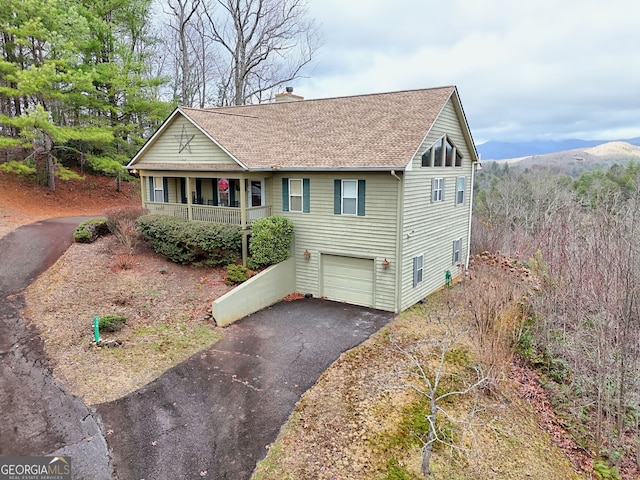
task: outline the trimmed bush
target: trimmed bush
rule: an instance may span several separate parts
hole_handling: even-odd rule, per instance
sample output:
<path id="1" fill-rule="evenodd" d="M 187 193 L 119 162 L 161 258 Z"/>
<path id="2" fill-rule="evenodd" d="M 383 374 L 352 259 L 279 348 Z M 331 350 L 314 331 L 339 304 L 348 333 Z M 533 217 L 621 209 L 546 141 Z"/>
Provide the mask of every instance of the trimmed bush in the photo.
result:
<path id="1" fill-rule="evenodd" d="M 227 273 L 225 279 L 225 284 L 229 286 L 242 283 L 248 279 L 249 275 L 249 271 L 246 266 L 234 264 L 227 265 Z"/>
<path id="2" fill-rule="evenodd" d="M 87 220 L 79 224 L 74 233 L 74 240 L 79 243 L 92 243 L 101 236 L 109 234 L 109 229 L 105 218 L 101 217 Z"/>
<path id="3" fill-rule="evenodd" d="M 259 268 L 276 264 L 283 261 L 289 257 L 293 238 L 294 228 L 294 224 L 290 219 L 283 217 L 272 216 L 256 220 L 252 226 L 252 235 L 250 240 L 249 249 L 251 256 L 248 263 L 251 268 Z"/>
<path id="4" fill-rule="evenodd" d="M 123 316 L 111 315 L 107 315 L 99 318 L 98 327 L 100 331 L 113 332 L 119 331 L 124 327 L 126 323 L 126 318 Z"/>
<path id="5" fill-rule="evenodd" d="M 234 263 L 240 255 L 242 244 L 242 234 L 239 226 L 216 224 L 205 222 L 189 221 L 178 217 L 159 215 L 145 215 L 138 218 L 137 227 L 145 241 L 150 242 L 155 251 L 175 263 L 211 266 L 220 266 Z"/>

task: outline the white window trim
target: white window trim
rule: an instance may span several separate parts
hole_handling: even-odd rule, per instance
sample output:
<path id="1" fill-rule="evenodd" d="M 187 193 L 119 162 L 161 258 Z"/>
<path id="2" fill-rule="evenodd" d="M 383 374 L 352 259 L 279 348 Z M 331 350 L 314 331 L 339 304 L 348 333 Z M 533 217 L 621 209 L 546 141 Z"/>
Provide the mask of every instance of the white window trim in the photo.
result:
<path id="1" fill-rule="evenodd" d="M 304 209 L 304 182 L 302 178 L 289 178 L 289 212 L 301 213 Z M 298 195 L 292 193 L 293 191 L 291 184 L 292 181 L 300 181 L 300 194 Z M 297 198 L 300 197 L 300 209 L 293 209 L 292 202 L 292 198 Z"/>
<path id="2" fill-rule="evenodd" d="M 431 202 L 435 203 L 444 201 L 444 195 L 445 177 L 434 177 L 432 185 L 433 185 L 431 195 Z"/>
<path id="3" fill-rule="evenodd" d="M 163 177 L 158 177 L 154 176 L 153 179 L 154 197 L 152 201 L 156 203 L 164 203 L 164 182 Z M 157 196 L 159 192 L 160 196 L 160 200 L 157 200 Z"/>
<path id="4" fill-rule="evenodd" d="M 260 202 L 260 206 L 265 206 L 265 183 L 264 179 L 249 179 L 247 183 L 248 183 L 247 194 L 247 206 L 251 206 L 253 197 L 251 183 L 254 182 L 260 182 L 260 191 L 261 195 Z"/>
<path id="5" fill-rule="evenodd" d="M 357 216 L 358 212 L 358 179 L 341 179 L 341 214 L 349 216 Z M 345 182 L 351 182 L 355 183 L 355 197 L 346 197 L 344 189 Z M 345 213 L 344 204 L 345 199 L 355 200 L 355 211 L 352 213 Z"/>
<path id="6" fill-rule="evenodd" d="M 460 263 L 462 260 L 462 238 L 460 238 L 453 241 L 452 265 L 456 265 Z"/>
<path id="7" fill-rule="evenodd" d="M 456 179 L 456 189 L 455 204 L 458 205 L 462 205 L 465 203 L 466 185 L 466 177 L 462 176 L 458 176 Z M 462 201 L 459 201 L 459 194 L 462 193 Z M 460 189 L 460 182 L 462 179 L 462 189 Z"/>
<path id="8" fill-rule="evenodd" d="M 424 281 L 424 255 L 422 254 L 413 257 L 413 287 L 415 288 Z"/>
<path id="9" fill-rule="evenodd" d="M 431 146 L 422 153 L 420 159 L 421 167 L 426 168 L 434 167 L 439 168 L 461 168 L 464 157 L 449 134 L 444 134 L 431 144 Z M 446 148 L 447 144 L 452 148 L 451 157 L 452 155 L 451 165 L 447 166 L 446 163 Z M 429 154 L 429 160 L 427 165 L 422 165 L 423 157 L 428 152 Z M 435 149 L 440 146 L 440 160 L 435 158 Z M 460 165 L 456 165 L 456 158 L 459 154 L 460 158 Z M 440 165 L 436 167 L 437 161 L 440 161 Z"/>

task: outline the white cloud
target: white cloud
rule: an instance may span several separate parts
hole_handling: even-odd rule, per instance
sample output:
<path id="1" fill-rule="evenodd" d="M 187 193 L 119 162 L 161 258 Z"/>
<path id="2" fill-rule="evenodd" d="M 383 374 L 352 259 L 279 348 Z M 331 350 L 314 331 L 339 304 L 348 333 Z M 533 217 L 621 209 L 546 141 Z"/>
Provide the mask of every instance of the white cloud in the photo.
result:
<path id="1" fill-rule="evenodd" d="M 295 84 L 296 92 L 308 98 L 318 98 L 457 84 L 475 140 L 519 140 L 539 138 L 622 138 L 640 135 L 640 27 L 640 4 L 633 0 L 536 0 L 395 0 L 310 0 L 310 15 L 316 19 L 324 36 L 324 44 L 311 77 Z"/>

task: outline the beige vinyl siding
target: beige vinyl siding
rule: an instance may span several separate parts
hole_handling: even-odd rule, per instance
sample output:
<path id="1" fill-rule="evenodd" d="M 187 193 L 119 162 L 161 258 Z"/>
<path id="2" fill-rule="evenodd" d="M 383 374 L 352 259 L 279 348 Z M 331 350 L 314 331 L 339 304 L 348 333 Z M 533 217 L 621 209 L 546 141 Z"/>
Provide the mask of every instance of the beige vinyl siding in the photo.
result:
<path id="1" fill-rule="evenodd" d="M 321 267 L 321 254 L 373 259 L 375 288 L 373 308 L 394 311 L 396 286 L 394 273 L 396 265 L 396 201 L 399 182 L 388 173 L 342 172 L 327 173 L 305 172 L 283 173 L 273 179 L 273 214 L 289 217 L 295 223 L 295 238 L 293 254 L 297 261 L 297 292 L 322 296 Z M 358 179 L 366 181 L 365 216 L 334 215 L 334 179 Z M 282 178 L 310 178 L 310 213 L 282 211 Z M 382 268 L 382 261 L 386 258 L 391 264 L 387 271 Z M 304 260 L 303 254 L 306 249 L 311 255 L 308 261 Z"/>
<path id="2" fill-rule="evenodd" d="M 452 265 L 453 241 L 462 238 L 461 259 L 466 258 L 471 186 L 471 154 L 460 126 L 464 119 L 458 119 L 453 103 L 449 101 L 423 143 L 413 160 L 411 170 L 406 172 L 402 245 L 403 254 L 401 292 L 401 309 L 405 309 L 444 285 L 446 271 L 450 271 L 453 277 L 462 273 L 462 269 Z M 463 156 L 462 167 L 421 167 L 421 154 L 445 134 L 448 136 Z M 414 288 L 413 283 L 413 256 L 424 255 L 423 282 Z M 444 198 L 442 202 L 431 202 L 431 178 L 444 178 Z M 455 205 L 457 177 L 465 176 L 465 192 L 464 205 Z"/>
<path id="3" fill-rule="evenodd" d="M 180 115 L 176 115 L 164 132 L 155 139 L 136 163 L 136 168 L 143 169 L 145 163 L 176 163 L 180 162 L 197 163 L 230 164 L 235 162 L 217 145 L 190 122 Z M 189 148 L 185 148 L 180 152 L 181 137 L 185 141 L 183 134 L 183 125 L 185 129 L 185 136 L 195 136 L 189 143 Z"/>

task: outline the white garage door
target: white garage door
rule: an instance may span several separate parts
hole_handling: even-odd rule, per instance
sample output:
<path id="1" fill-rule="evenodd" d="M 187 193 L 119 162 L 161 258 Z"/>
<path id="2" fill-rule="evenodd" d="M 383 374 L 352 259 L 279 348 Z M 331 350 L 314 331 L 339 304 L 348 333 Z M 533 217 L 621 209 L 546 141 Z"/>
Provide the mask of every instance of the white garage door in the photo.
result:
<path id="1" fill-rule="evenodd" d="M 374 298 L 374 261 L 370 259 L 331 255 L 322 255 L 323 289 L 322 295 L 329 299 L 364 306 L 373 306 Z"/>

